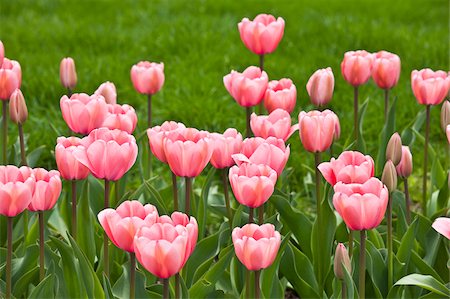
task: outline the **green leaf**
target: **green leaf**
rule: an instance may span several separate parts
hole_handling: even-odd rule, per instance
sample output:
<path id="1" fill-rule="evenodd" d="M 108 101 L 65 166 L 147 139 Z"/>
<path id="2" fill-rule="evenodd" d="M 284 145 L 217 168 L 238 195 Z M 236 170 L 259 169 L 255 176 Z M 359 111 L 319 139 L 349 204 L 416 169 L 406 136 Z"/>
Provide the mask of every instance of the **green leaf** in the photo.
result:
<path id="1" fill-rule="evenodd" d="M 358 297 L 357 292 L 355 292 L 356 287 L 352 277 L 351 274 L 347 271 L 346 267 L 342 267 L 342 268 L 344 272 L 344 280 L 347 290 L 347 298 L 356 298 Z"/>
<path id="2" fill-rule="evenodd" d="M 148 179 L 150 180 L 145 180 L 143 184 L 144 184 L 146 189 L 152 196 L 156 201 L 156 205 L 160 214 L 167 214 L 168 209 L 167 208 L 165 204 L 165 202 L 158 191 L 153 187 L 151 183 L 150 183 L 152 179 Z"/>
<path id="3" fill-rule="evenodd" d="M 450 290 L 444 285 L 433 277 L 428 275 L 415 274 L 411 274 L 404 277 L 395 283 L 395 286 L 404 285 L 408 285 L 417 286 L 430 291 L 441 296 L 450 297 Z"/>
<path id="4" fill-rule="evenodd" d="M 95 228 L 98 222 L 97 218 L 93 215 L 89 205 L 90 201 L 95 201 L 96 198 L 90 198 L 90 185 L 88 180 L 85 180 L 83 185 L 82 192 L 82 196 L 78 196 L 77 203 L 78 216 L 77 227 L 77 243 L 88 259 L 90 264 L 94 264 L 96 254 L 95 233 Z"/>
<path id="5" fill-rule="evenodd" d="M 36 167 L 37 163 L 38 162 L 41 155 L 44 151 L 46 149 L 46 145 L 42 145 L 36 148 L 27 155 L 26 159 L 29 167 Z"/>
<path id="6" fill-rule="evenodd" d="M 50 299 L 51 298 L 55 298 L 54 290 L 55 286 L 55 276 L 54 274 L 50 274 L 41 281 L 33 290 L 30 294 L 28 298 L 32 299 L 37 298 L 35 299 L 42 298 L 46 298 Z"/>
<path id="7" fill-rule="evenodd" d="M 206 226 L 206 222 L 208 203 L 209 190 L 213 181 L 216 170 L 213 166 L 208 172 L 205 183 L 204 184 L 201 193 L 199 204 L 199 206 L 196 212 L 196 218 L 198 222 L 198 232 L 199 240 L 202 239 L 205 233 Z"/>
<path id="8" fill-rule="evenodd" d="M 363 136 L 363 122 L 366 111 L 368 106 L 369 100 L 369 98 L 367 98 L 361 106 L 360 106 L 358 114 L 358 123 L 359 137 L 357 141 L 356 147 L 358 150 L 362 152 L 366 152 L 366 145 Z"/>
<path id="9" fill-rule="evenodd" d="M 108 299 L 115 299 L 114 295 L 113 295 L 109 279 L 106 276 L 104 272 L 102 277 L 103 279 L 103 288 L 105 291 L 105 298 Z"/>
<path id="10" fill-rule="evenodd" d="M 431 171 L 431 181 L 434 186 L 438 188 L 440 188 L 445 182 L 447 185 L 446 178 L 446 173 L 443 169 L 438 156 L 435 156 L 433 160 Z"/>
<path id="11" fill-rule="evenodd" d="M 14 280 L 13 283 L 13 288 L 12 290 L 15 297 L 22 297 L 27 293 L 29 285 L 33 283 L 34 281 L 38 281 L 39 279 L 39 268 L 35 265 L 31 270 L 27 272 L 20 276 L 18 280 Z"/>
<path id="12" fill-rule="evenodd" d="M 389 110 L 387 123 L 384 124 L 382 131 L 379 138 L 379 144 L 378 153 L 376 161 L 376 169 L 379 171 L 376 173 L 380 174 L 381 173 L 385 163 L 385 159 L 386 151 L 387 144 L 390 138 L 395 131 L 395 114 L 397 98 L 396 96 L 393 101 Z"/>

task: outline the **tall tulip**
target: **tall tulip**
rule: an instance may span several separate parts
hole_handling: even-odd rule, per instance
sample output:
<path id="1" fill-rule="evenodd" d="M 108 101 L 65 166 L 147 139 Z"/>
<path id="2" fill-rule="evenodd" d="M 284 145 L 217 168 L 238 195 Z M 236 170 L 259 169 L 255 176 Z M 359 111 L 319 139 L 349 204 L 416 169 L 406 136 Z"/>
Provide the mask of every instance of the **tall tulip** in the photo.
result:
<path id="1" fill-rule="evenodd" d="M 62 85 L 66 88 L 68 93 L 68 97 L 71 97 L 73 89 L 74 89 L 77 83 L 77 76 L 75 64 L 73 58 L 69 57 L 62 59 L 60 65 L 60 80 Z"/>
<path id="2" fill-rule="evenodd" d="M 279 108 L 285 110 L 291 114 L 295 107 L 297 95 L 296 87 L 290 79 L 284 78 L 279 80 L 273 80 L 269 82 L 264 98 L 264 105 L 268 112 L 270 113 Z"/>
<path id="3" fill-rule="evenodd" d="M 9 114 L 12 122 L 17 124 L 18 128 L 19 136 L 20 147 L 21 159 L 21 166 L 27 166 L 26 156 L 25 149 L 25 144 L 23 130 L 23 123 L 27 120 L 28 116 L 28 112 L 26 103 L 23 95 L 20 89 L 16 89 L 12 94 L 10 100 Z"/>
<path id="4" fill-rule="evenodd" d="M 315 106 L 323 106 L 327 104 L 331 101 L 333 95 L 334 87 L 334 76 L 331 68 L 329 67 L 325 69 L 320 69 L 314 72 L 314 73 L 309 79 L 306 86 L 307 91 L 311 101 Z"/>
<path id="5" fill-rule="evenodd" d="M 428 148 L 430 124 L 430 112 L 431 106 L 440 104 L 448 93 L 450 85 L 450 77 L 448 77 L 447 73 L 443 71 L 434 71 L 428 68 L 419 71 L 415 70 L 411 72 L 411 83 L 412 89 L 418 103 L 426 106 L 426 125 L 425 132 L 424 155 L 423 180 L 422 201 L 422 209 L 425 216 L 427 212 L 427 181 L 428 159 Z"/>

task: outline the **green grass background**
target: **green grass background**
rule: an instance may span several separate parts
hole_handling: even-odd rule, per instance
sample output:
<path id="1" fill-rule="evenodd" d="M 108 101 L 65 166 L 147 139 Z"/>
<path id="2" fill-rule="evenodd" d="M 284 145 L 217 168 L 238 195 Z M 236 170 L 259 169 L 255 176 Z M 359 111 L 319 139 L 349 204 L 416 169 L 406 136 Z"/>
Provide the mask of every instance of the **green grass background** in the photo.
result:
<path id="1" fill-rule="evenodd" d="M 53 151 L 57 136 L 68 133 L 59 108 L 59 100 L 65 91 L 59 83 L 59 63 L 62 57 L 70 56 L 75 58 L 79 81 L 75 91 L 91 93 L 103 82 L 109 80 L 117 85 L 119 102 L 134 105 L 140 117 L 140 133 L 145 129 L 146 97 L 135 93 L 129 77 L 130 66 L 141 60 L 162 61 L 165 65 L 166 81 L 162 91 L 154 97 L 154 123 L 159 124 L 166 120 L 176 120 L 197 128 L 221 132 L 230 126 L 244 132 L 244 111 L 228 94 L 222 83 L 222 77 L 233 69 L 241 71 L 249 65 L 257 65 L 258 57 L 246 49 L 240 40 L 236 24 L 244 17 L 252 18 L 262 12 L 284 17 L 286 23 L 285 34 L 277 50 L 266 58 L 265 66 L 270 79 L 291 78 L 297 86 L 298 92 L 297 106 L 292 115 L 296 123 L 299 111 L 312 109 L 305 88 L 308 78 L 316 69 L 331 66 L 336 79 L 335 91 L 331 106 L 341 119 L 342 133 L 341 144 L 351 133 L 353 109 L 352 88 L 341 78 L 340 63 L 347 50 L 363 49 L 373 52 L 384 49 L 398 54 L 403 62 L 400 81 L 391 94 L 398 98 L 397 115 L 397 129 L 401 132 L 423 107 L 417 104 L 410 87 L 410 74 L 412 70 L 428 67 L 445 70 L 449 69 L 449 3 L 444 0 L 393 1 L 389 0 L 353 1 L 228 1 L 224 0 L 204 1 L 42 1 L 0 0 L 0 38 L 5 45 L 6 56 L 20 61 L 23 72 L 22 90 L 28 103 L 30 118 L 25 125 L 29 151 L 45 143 L 46 147 L 38 165 L 49 168 L 55 167 Z M 379 136 L 383 121 L 383 93 L 371 82 L 360 89 L 361 102 L 369 96 L 370 100 L 364 124 L 364 135 L 368 148 L 367 153 L 376 156 Z M 292 189 L 301 189 L 306 166 L 312 166 L 312 155 L 304 151 L 296 133 L 291 139 L 291 157 L 287 165 L 296 169 L 291 179 Z M 439 126 L 439 108 L 432 108 L 432 143 L 442 156 L 446 149 L 446 139 Z M 420 177 L 420 164 L 422 160 L 422 145 L 416 141 L 413 150 L 416 176 Z M 10 131 L 13 140 L 16 129 L 11 124 Z"/>

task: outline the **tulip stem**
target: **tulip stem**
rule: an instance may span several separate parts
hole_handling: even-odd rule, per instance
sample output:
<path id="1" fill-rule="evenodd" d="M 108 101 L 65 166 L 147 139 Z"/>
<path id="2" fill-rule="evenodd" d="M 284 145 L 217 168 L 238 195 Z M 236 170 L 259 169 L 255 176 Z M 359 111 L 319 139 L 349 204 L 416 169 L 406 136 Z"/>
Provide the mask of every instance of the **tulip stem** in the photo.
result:
<path id="1" fill-rule="evenodd" d="M 45 259 L 44 250 L 44 211 L 40 211 L 38 212 L 39 224 L 39 241 L 40 255 L 39 262 L 40 260 L 39 267 L 39 276 L 41 282 L 44 278 L 45 274 L 44 257 Z"/>
<path id="2" fill-rule="evenodd" d="M 178 299 L 180 298 L 180 275 L 181 274 L 177 273 L 175 275 L 175 298 Z"/>
<path id="3" fill-rule="evenodd" d="M 390 290 L 392 286 L 393 280 L 393 248 L 392 237 L 393 239 L 392 232 L 392 201 L 391 197 L 388 201 L 387 214 L 387 239 L 388 261 L 388 290 Z"/>
<path id="4" fill-rule="evenodd" d="M 249 218 L 248 223 L 252 223 L 254 222 L 253 217 L 254 212 L 254 208 L 249 207 Z"/>
<path id="5" fill-rule="evenodd" d="M 353 230 L 350 230 L 349 234 L 348 238 L 349 236 L 349 256 L 351 259 L 353 252 L 353 242 L 354 234 Z"/>
<path id="6" fill-rule="evenodd" d="M 260 225 L 263 224 L 264 218 L 264 204 L 262 204 L 258 209 L 258 221 Z"/>
<path id="7" fill-rule="evenodd" d="M 106 231 L 104 231 L 103 236 L 103 241 L 104 261 L 104 271 L 105 275 L 109 278 L 109 254 L 108 241 L 108 237 L 106 233 Z M 105 179 L 105 183 L 104 188 L 105 188 L 104 199 L 104 209 L 109 208 L 110 184 L 109 180 Z"/>
<path id="8" fill-rule="evenodd" d="M 251 112 L 251 107 L 246 107 L 246 138 L 250 138 L 251 136 L 251 129 L 250 122 L 251 116 L 252 110 Z"/>
<path id="9" fill-rule="evenodd" d="M 259 55 L 259 67 L 261 71 L 261 74 L 264 70 L 264 54 L 260 54 L 262 55 Z M 259 105 L 258 111 L 258 115 L 259 114 L 261 115 L 263 112 L 263 103 L 264 101 L 262 100 Z"/>
<path id="10" fill-rule="evenodd" d="M 6 294 L 5 294 L 7 299 L 11 298 L 11 274 L 12 254 L 12 243 L 13 223 L 13 218 L 11 217 L 7 217 L 7 250 L 6 271 Z"/>
<path id="11" fill-rule="evenodd" d="M 225 203 L 228 217 L 229 221 L 230 230 L 232 230 L 233 213 L 230 206 L 229 193 L 228 187 L 227 172 L 227 168 L 225 168 L 221 170 L 221 174 L 223 186 L 224 196 Z"/>
<path id="12" fill-rule="evenodd" d="M 73 94 L 71 88 L 67 88 L 67 96 L 70 98 L 72 95 Z"/>
<path id="13" fill-rule="evenodd" d="M 341 281 L 342 291 L 342 299 L 347 299 L 347 290 L 346 285 L 344 280 Z"/>
<path id="14" fill-rule="evenodd" d="M 20 143 L 21 161 L 21 165 L 23 166 L 27 166 L 26 154 L 25 150 L 25 146 L 24 137 L 23 128 L 22 124 L 19 123 L 18 125 L 19 139 Z"/>
<path id="15" fill-rule="evenodd" d="M 150 94 L 148 94 L 148 102 L 147 100 L 148 107 L 147 124 L 147 128 L 151 128 L 152 124 L 152 95 Z M 149 179 L 152 173 L 152 153 L 150 149 L 150 142 L 149 142 L 147 150 L 148 150 L 148 175 Z"/>
<path id="16" fill-rule="evenodd" d="M 321 154 L 320 152 L 316 152 L 314 153 L 315 161 L 315 180 L 316 202 L 317 224 L 318 232 L 322 232 L 321 225 L 321 198 L 320 194 L 321 176 L 318 166 L 320 164 L 321 160 Z M 322 260 L 320 256 L 317 261 L 318 267 L 318 276 L 319 284 L 322 294 L 323 287 L 322 282 Z M 320 248 L 321 246 L 320 238 L 316 238 L 317 246 L 317 248 Z"/>
<path id="17" fill-rule="evenodd" d="M 261 293 L 260 284 L 260 278 L 261 270 L 257 270 L 256 272 L 255 270 L 255 281 L 254 279 L 255 285 L 255 298 L 258 299 L 260 298 L 260 291 Z"/>
<path id="18" fill-rule="evenodd" d="M 171 171 L 172 177 L 172 184 L 173 198 L 174 210 L 177 211 L 179 209 L 178 204 L 178 195 L 177 180 L 177 176 L 172 172 Z"/>
<path id="19" fill-rule="evenodd" d="M 166 279 L 163 279 L 163 299 L 168 299 L 169 297 L 169 281 L 166 277 Z"/>
<path id="20" fill-rule="evenodd" d="M 71 183 L 71 197 L 72 213 L 72 217 L 71 221 L 72 225 L 72 236 L 76 242 L 77 238 L 77 188 L 77 182 L 76 180 L 72 180 Z"/>
<path id="21" fill-rule="evenodd" d="M 424 157 L 423 178 L 422 208 L 424 216 L 428 215 L 427 214 L 427 179 L 428 157 L 428 149 L 429 137 L 430 117 L 430 113 L 431 105 L 427 105 L 426 108 L 426 121 L 425 136 L 424 153 Z"/>
<path id="22" fill-rule="evenodd" d="M 250 298 L 250 292 L 251 272 L 252 271 L 248 270 L 246 272 L 246 294 L 245 298 Z"/>
<path id="23" fill-rule="evenodd" d="M 359 263 L 359 297 L 360 299 L 364 299 L 365 297 L 365 271 L 366 255 L 365 250 L 366 252 L 366 231 L 361 229 L 360 234 L 360 242 Z"/>
<path id="24" fill-rule="evenodd" d="M 355 86 L 354 89 L 354 133 L 355 147 L 357 146 L 358 138 L 359 138 L 358 119 L 358 86 Z"/>
<path id="25" fill-rule="evenodd" d="M 408 224 L 412 223 L 411 222 L 411 209 L 410 211 L 411 202 L 409 193 L 408 180 L 405 176 L 404 181 L 404 189 L 406 208 L 406 219 Z"/>
<path id="26" fill-rule="evenodd" d="M 384 91 L 384 95 L 385 105 L 384 110 L 385 124 L 387 124 L 388 120 L 389 103 L 389 91 L 390 91 L 389 89 L 385 89 Z"/>
<path id="27" fill-rule="evenodd" d="M 9 164 L 7 162 L 7 137 L 8 131 L 7 122 L 7 118 L 9 111 L 7 111 L 8 109 L 8 101 L 4 100 L 2 102 L 3 111 L 2 124 L 3 131 L 2 134 L 2 144 L 3 150 L 2 148 L 3 161 L 3 165 Z"/>
<path id="28" fill-rule="evenodd" d="M 192 187 L 192 178 L 186 177 L 185 178 L 185 212 L 189 217 L 190 213 L 190 206 Z"/>
<path id="29" fill-rule="evenodd" d="M 130 252 L 130 299 L 134 299 L 135 297 L 135 280 L 136 266 L 136 262 L 135 253 L 134 252 Z"/>

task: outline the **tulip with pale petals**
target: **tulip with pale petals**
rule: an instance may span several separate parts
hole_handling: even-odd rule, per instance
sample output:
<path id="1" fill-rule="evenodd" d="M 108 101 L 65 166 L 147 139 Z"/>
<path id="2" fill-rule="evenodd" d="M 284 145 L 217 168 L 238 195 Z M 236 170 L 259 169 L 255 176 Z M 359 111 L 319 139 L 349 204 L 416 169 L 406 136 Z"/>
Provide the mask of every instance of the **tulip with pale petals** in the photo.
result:
<path id="1" fill-rule="evenodd" d="M 77 76 L 74 59 L 70 57 L 66 57 L 68 58 L 63 58 L 60 64 L 60 80 L 62 85 L 69 90 L 69 96 L 72 89 L 76 86 L 77 82 Z"/>
<path id="2" fill-rule="evenodd" d="M 250 124 L 253 132 L 255 136 L 259 136 L 263 138 L 267 138 L 271 136 L 281 139 L 285 141 L 298 129 L 298 125 L 291 126 L 291 119 L 289 114 L 287 111 L 280 109 L 276 109 L 267 116 L 262 115 L 258 117 L 254 112 L 251 116 Z"/>
<path id="3" fill-rule="evenodd" d="M 343 243 L 339 243 L 337 246 L 335 253 L 334 260 L 334 271 L 336 278 L 341 279 L 339 280 L 344 280 L 345 277 L 344 272 L 344 268 L 350 275 L 352 271 L 352 268 L 350 258 L 346 248 Z"/>
<path id="4" fill-rule="evenodd" d="M 62 178 L 66 180 L 81 180 L 86 178 L 90 173 L 88 168 L 77 160 L 72 153 L 76 150 L 83 150 L 83 146 L 80 138 L 76 137 L 57 137 L 57 144 L 55 148 L 55 157 L 58 169 L 60 173 Z"/>
<path id="5" fill-rule="evenodd" d="M 111 129 L 118 129 L 126 132 L 132 134 L 136 126 L 137 122 L 137 116 L 135 110 L 132 106 L 126 104 L 122 105 L 116 104 L 107 104 L 108 108 L 108 112 L 105 116 L 102 126 Z"/>
<path id="6" fill-rule="evenodd" d="M 22 73 L 20 64 L 14 60 L 10 60 L 5 57 L 2 64 L 0 66 L 0 100 L 7 101 L 9 100 L 12 94 L 16 89 L 20 88 L 21 84 Z"/>
<path id="7" fill-rule="evenodd" d="M 433 222 L 432 226 L 438 233 L 442 235 L 448 239 L 450 239 L 450 218 L 444 217 L 439 217 Z"/>
<path id="8" fill-rule="evenodd" d="M 279 108 L 285 110 L 290 113 L 294 110 L 296 102 L 297 94 L 296 86 L 293 84 L 292 80 L 285 78 L 278 80 L 273 80 L 269 82 L 264 98 L 264 105 L 268 112 L 270 113 Z"/>
<path id="9" fill-rule="evenodd" d="M 238 227 L 234 228 L 232 235 L 233 244 L 234 246 L 236 255 L 241 262 L 249 271 L 256 271 L 267 268 L 273 263 L 277 255 L 281 242 L 281 236 L 279 232 L 275 230 L 274 224 L 263 224 L 259 226 L 253 223 L 242 226 L 242 228 Z"/>
<path id="10" fill-rule="evenodd" d="M 355 87 L 359 86 L 366 83 L 369 80 L 372 73 L 373 55 L 364 50 L 358 50 L 356 51 L 350 51 L 345 53 L 344 58 L 341 64 L 341 71 L 344 78 L 348 83 Z"/>
<path id="11" fill-rule="evenodd" d="M 36 181 L 32 199 L 28 207 L 28 210 L 33 211 L 43 211 L 52 209 L 56 203 L 61 193 L 62 185 L 59 172 L 55 170 L 48 171 L 42 168 L 36 168 L 34 169 L 29 169 L 30 173 L 29 175 L 34 177 Z"/>
<path id="12" fill-rule="evenodd" d="M 27 120 L 28 116 L 28 112 L 26 103 L 23 95 L 20 89 L 16 89 L 12 94 L 10 98 L 10 103 L 9 110 L 10 118 L 14 123 L 18 124 L 22 124 Z"/>
<path id="13" fill-rule="evenodd" d="M 166 121 L 160 126 L 155 126 L 151 128 L 147 129 L 147 134 L 149 141 L 149 145 L 152 152 L 155 157 L 163 163 L 167 163 L 167 161 L 164 150 L 164 141 L 166 134 L 171 131 L 175 131 L 181 129 L 186 129 L 184 124 L 173 121 Z"/>
<path id="14" fill-rule="evenodd" d="M 222 169 L 228 167 L 230 167 L 235 164 L 232 155 L 240 152 L 242 145 L 242 136 L 237 130 L 233 128 L 228 128 L 223 134 L 215 133 L 211 133 L 210 136 L 213 142 L 213 153 L 210 161 L 213 166 L 218 169 Z"/>
<path id="15" fill-rule="evenodd" d="M 446 131 L 447 138 L 449 145 L 450 143 L 450 123 L 448 126 L 447 124 Z"/>
<path id="16" fill-rule="evenodd" d="M 117 95 L 116 88 L 114 84 L 114 83 L 108 81 L 101 84 L 94 93 L 94 94 L 101 95 L 103 96 L 107 104 L 116 104 L 117 102 Z"/>
<path id="17" fill-rule="evenodd" d="M 396 132 L 391 136 L 391 137 L 388 142 L 386 150 L 386 160 L 391 160 L 395 166 L 399 164 L 402 154 L 402 144 L 400 135 Z"/>
<path id="18" fill-rule="evenodd" d="M 419 104 L 428 105 L 437 105 L 441 103 L 445 98 L 448 93 L 450 85 L 450 79 L 446 72 L 440 70 L 436 71 L 427 68 L 419 71 L 413 70 L 411 74 L 411 84 L 414 95 L 416 99 Z"/>
<path id="19" fill-rule="evenodd" d="M 165 78 L 164 73 L 164 63 L 159 63 L 144 61 L 142 61 L 132 66 L 130 74 L 131 74 L 131 80 L 136 91 L 142 94 L 152 95 L 158 92 L 162 87 L 164 83 Z"/>
<path id="20" fill-rule="evenodd" d="M 397 83 L 399 79 L 400 75 L 401 67 L 401 62 L 399 56 L 395 54 L 383 50 L 373 54 L 372 77 L 375 82 L 379 88 L 384 89 L 390 89 L 394 87 Z"/>
<path id="21" fill-rule="evenodd" d="M 315 106 L 323 106 L 327 104 L 331 101 L 333 95 L 334 87 L 334 76 L 331 68 L 329 67 L 325 69 L 320 69 L 314 72 L 314 73 L 309 79 L 306 86 L 307 91 L 311 101 Z"/>
<path id="22" fill-rule="evenodd" d="M 396 167 L 397 174 L 402 178 L 406 178 L 410 176 L 412 172 L 413 168 L 412 154 L 408 146 L 402 146 L 401 153 L 401 158 L 399 163 Z"/>
<path id="23" fill-rule="evenodd" d="M 302 111 L 299 115 L 299 132 L 301 141 L 305 149 L 310 152 L 323 152 L 331 146 L 335 134 L 336 122 L 336 115 L 329 109 L 322 111 L 318 111 L 314 110 L 307 113 Z"/>
<path id="24" fill-rule="evenodd" d="M 11 217 L 17 216 L 28 207 L 33 197 L 36 183 L 34 176 L 30 175 L 30 171 L 29 168 L 24 166 L 19 168 L 12 165 L 5 165 L 7 166 L 0 165 L 0 215 Z"/>

